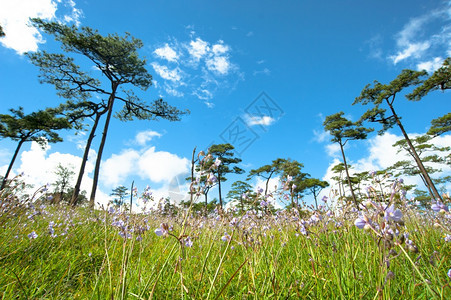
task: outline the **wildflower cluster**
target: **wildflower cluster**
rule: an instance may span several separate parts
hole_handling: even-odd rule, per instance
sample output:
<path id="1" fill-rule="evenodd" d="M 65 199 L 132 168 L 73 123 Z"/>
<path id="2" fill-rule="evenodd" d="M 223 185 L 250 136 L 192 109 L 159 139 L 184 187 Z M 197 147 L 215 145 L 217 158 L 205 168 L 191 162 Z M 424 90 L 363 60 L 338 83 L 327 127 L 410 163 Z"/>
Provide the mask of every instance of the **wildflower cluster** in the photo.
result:
<path id="1" fill-rule="evenodd" d="M 105 235 L 107 242 L 125 247 L 108 247 L 110 264 L 117 260 L 110 255 L 119 249 L 131 249 L 124 252 L 122 262 L 132 261 L 135 251 L 144 257 L 151 254 L 153 248 L 161 249 L 169 257 L 161 257 L 159 268 L 171 265 L 170 255 L 174 255 L 173 273 L 180 273 L 184 281 L 191 276 L 182 273 L 205 264 L 205 273 L 212 269 L 209 260 L 218 257 L 226 263 L 234 265 L 234 261 L 247 262 L 264 261 L 269 257 L 278 257 L 304 255 L 301 259 L 295 259 L 296 265 L 305 260 L 308 264 L 303 266 L 302 272 L 313 272 L 313 276 L 330 279 L 334 268 L 341 268 L 336 277 L 352 268 L 341 251 L 355 251 L 351 256 L 353 260 L 368 260 L 368 266 L 352 266 L 355 278 L 363 279 L 363 270 L 370 266 L 380 274 L 381 281 L 376 284 L 382 291 L 387 282 L 393 282 L 406 275 L 406 269 L 414 269 L 422 280 L 422 284 L 429 285 L 434 279 L 418 267 L 425 258 L 438 262 L 447 262 L 446 247 L 450 247 L 451 235 L 450 228 L 449 198 L 445 195 L 442 201 L 433 201 L 428 209 L 419 210 L 406 199 L 402 180 L 391 179 L 387 176 L 380 179 L 375 175 L 374 185 L 366 189 L 366 196 L 358 208 L 352 203 L 335 208 L 337 201 L 332 197 L 323 197 L 318 208 L 298 204 L 294 191 L 296 187 L 290 176 L 283 177 L 280 189 L 268 194 L 261 188 L 242 196 L 250 198 L 253 204 L 242 210 L 231 205 L 222 210 L 218 207 L 207 215 L 195 213 L 190 207 L 168 206 L 168 199 L 155 201 L 151 190 L 148 186 L 140 195 L 137 189 L 133 190 L 134 196 L 138 197 L 141 211 L 125 211 L 113 206 L 81 215 L 75 209 L 49 205 L 39 201 L 22 203 L 22 211 L 14 210 L 20 217 L 10 238 L 18 243 L 22 242 L 31 249 L 39 245 L 55 244 L 67 241 L 74 243 L 80 239 L 80 228 L 101 228 L 101 236 Z M 213 183 L 210 173 L 221 164 L 207 156 L 198 155 L 204 168 L 196 173 L 198 179 L 191 187 L 193 201 L 203 193 L 203 189 Z M 427 252 L 411 220 L 418 220 L 417 230 L 422 231 L 428 227 L 441 234 L 433 251 Z M 99 261 L 98 271 L 106 260 L 101 257 L 106 249 L 95 246 L 88 247 L 83 255 L 92 263 Z M 434 267 L 440 270 L 441 278 L 436 280 L 433 284 L 446 284 L 451 278 L 450 266 L 436 263 Z M 282 202 L 284 197 L 295 204 L 284 209 L 273 209 L 272 204 L 275 200 Z M 365 255 L 368 246 L 376 259 L 370 259 Z M 256 266 L 243 264 L 242 271 L 247 272 Z M 39 191 L 40 199 L 46 198 L 46 188 Z M 262 274 L 266 263 L 262 264 L 258 274 Z M 234 266 L 230 274 L 234 274 L 238 266 Z M 151 248 L 144 243 L 152 240 Z M 404 260 L 399 258 L 404 252 L 406 256 Z M 283 264 L 289 265 L 291 260 L 285 260 Z M 366 239 L 367 243 L 354 243 Z M 352 240 L 347 240 L 347 235 L 352 235 Z M 275 264 L 271 268 L 283 268 Z M 340 265 L 341 258 L 347 263 Z M 385 189 L 388 182 L 390 190 Z M 341 257 L 335 261 L 336 254 Z"/>
<path id="2" fill-rule="evenodd" d="M 118 230 L 118 234 L 125 240 L 128 239 L 132 239 L 134 235 L 137 241 L 141 241 L 144 233 L 150 229 L 147 218 L 136 218 L 135 216 L 118 211 L 111 207 L 107 210 L 109 214 L 112 219 L 111 225 Z"/>

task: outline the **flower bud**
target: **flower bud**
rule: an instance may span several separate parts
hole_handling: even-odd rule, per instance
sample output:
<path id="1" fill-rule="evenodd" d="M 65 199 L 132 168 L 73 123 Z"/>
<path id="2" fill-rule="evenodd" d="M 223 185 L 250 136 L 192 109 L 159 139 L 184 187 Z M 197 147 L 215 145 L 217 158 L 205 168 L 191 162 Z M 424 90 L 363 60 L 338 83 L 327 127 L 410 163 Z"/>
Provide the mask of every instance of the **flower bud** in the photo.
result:
<path id="1" fill-rule="evenodd" d="M 408 250 L 414 253 L 418 253 L 419 252 L 417 247 L 414 245 L 410 244 L 409 246 L 408 244 Z"/>
<path id="2" fill-rule="evenodd" d="M 394 278 L 395 276 L 395 274 L 391 271 L 389 271 L 386 276 L 386 280 L 389 280 Z"/>
<path id="3" fill-rule="evenodd" d="M 389 255 L 394 256 L 398 255 L 397 254 L 397 252 L 393 249 L 392 248 L 389 252 Z"/>

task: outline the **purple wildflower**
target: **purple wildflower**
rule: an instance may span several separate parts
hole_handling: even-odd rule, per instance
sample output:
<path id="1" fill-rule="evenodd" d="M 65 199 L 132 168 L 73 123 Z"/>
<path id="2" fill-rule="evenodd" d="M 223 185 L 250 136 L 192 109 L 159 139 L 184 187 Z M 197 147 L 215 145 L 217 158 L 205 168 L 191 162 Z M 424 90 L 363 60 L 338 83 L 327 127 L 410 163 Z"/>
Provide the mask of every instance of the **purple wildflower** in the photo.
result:
<path id="1" fill-rule="evenodd" d="M 304 236 L 308 235 L 308 233 L 305 227 L 306 226 L 301 225 L 299 230 L 301 234 L 306 235 Z"/>
<path id="2" fill-rule="evenodd" d="M 438 200 L 435 204 L 431 205 L 431 209 L 436 212 L 445 212 L 449 211 L 449 210 L 448 206 L 439 201 Z"/>
<path id="3" fill-rule="evenodd" d="M 399 209 L 395 209 L 394 205 L 393 204 L 385 210 L 384 217 L 386 221 L 388 221 L 392 220 L 395 222 L 399 222 L 401 221 L 403 216 L 401 211 Z"/>
<path id="4" fill-rule="evenodd" d="M 364 215 L 360 215 L 355 221 L 354 223 L 356 227 L 358 227 L 360 229 L 364 229 L 366 230 L 370 228 L 371 226 L 370 220 Z"/>
<path id="5" fill-rule="evenodd" d="M 231 236 L 226 232 L 221 238 L 222 241 L 227 242 L 231 240 Z"/>
<path id="6" fill-rule="evenodd" d="M 159 226 L 161 227 L 154 230 L 156 231 L 154 231 L 157 236 L 166 236 L 168 234 L 169 230 L 169 228 L 167 224 L 165 223 L 163 223 Z"/>
<path id="7" fill-rule="evenodd" d="M 216 183 L 218 181 L 216 176 L 212 173 L 211 173 L 208 175 L 207 182 L 210 184 Z"/>
<path id="8" fill-rule="evenodd" d="M 28 233 L 28 238 L 31 239 L 36 239 L 38 236 L 35 231 L 32 231 L 29 235 Z"/>
<path id="9" fill-rule="evenodd" d="M 187 247 L 191 247 L 193 246 L 193 242 L 189 236 L 185 239 L 185 246 Z"/>

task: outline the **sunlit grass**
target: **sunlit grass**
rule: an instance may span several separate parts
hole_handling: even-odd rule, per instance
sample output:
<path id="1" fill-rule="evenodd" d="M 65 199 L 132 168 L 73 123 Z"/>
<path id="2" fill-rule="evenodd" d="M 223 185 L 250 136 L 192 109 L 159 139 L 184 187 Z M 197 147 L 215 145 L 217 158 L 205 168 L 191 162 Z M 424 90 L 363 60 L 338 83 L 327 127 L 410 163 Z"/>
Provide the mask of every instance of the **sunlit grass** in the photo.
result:
<path id="1" fill-rule="evenodd" d="M 208 218 L 187 216 L 184 233 L 194 242 L 190 248 L 178 239 L 184 219 L 182 215 L 170 217 L 155 213 L 151 215 L 129 215 L 99 211 L 91 212 L 84 208 L 71 209 L 66 207 L 36 207 L 22 210 L 1 220 L 0 243 L 0 292 L 4 299 L 22 298 L 125 299 L 169 299 L 173 298 L 210 299 L 220 298 L 229 299 L 295 298 L 316 299 L 446 299 L 451 296 L 450 281 L 447 275 L 451 262 L 451 244 L 445 241 L 443 230 L 422 219 L 412 211 L 406 212 L 406 229 L 418 249 L 417 253 L 410 251 L 405 244 L 393 246 L 390 257 L 382 239 L 354 226 L 354 218 L 328 217 L 323 210 L 319 215 L 321 220 L 308 225 L 306 235 L 299 230 L 300 219 L 291 211 L 261 217 L 249 214 L 244 217 L 238 216 L 232 222 L 233 215 L 212 216 Z M 154 232 L 163 222 L 173 227 L 170 235 L 157 236 Z M 112 223 L 123 219 L 125 231 L 130 233 L 128 238 L 120 235 L 121 229 Z M 50 221 L 54 222 L 53 238 L 48 228 Z M 145 230 L 138 235 L 136 227 L 145 225 Z M 36 238 L 28 237 L 32 230 L 37 234 Z M 223 238 L 226 232 L 230 238 Z"/>

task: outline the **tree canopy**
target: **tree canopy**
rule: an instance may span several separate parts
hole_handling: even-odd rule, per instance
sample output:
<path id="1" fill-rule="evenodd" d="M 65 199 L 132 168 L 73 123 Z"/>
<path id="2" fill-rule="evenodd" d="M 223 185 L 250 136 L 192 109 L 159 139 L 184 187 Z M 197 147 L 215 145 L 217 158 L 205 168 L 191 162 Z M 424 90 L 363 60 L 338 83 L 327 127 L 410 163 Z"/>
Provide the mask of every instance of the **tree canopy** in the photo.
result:
<path id="1" fill-rule="evenodd" d="M 235 149 L 233 145 L 227 143 L 225 144 L 215 144 L 209 147 L 208 153 L 212 155 L 214 162 L 212 159 L 211 163 L 217 163 L 217 168 L 212 169 L 217 178 L 218 182 L 219 202 L 222 209 L 223 205 L 221 191 L 221 182 L 227 181 L 226 175 L 232 173 L 237 174 L 241 174 L 245 171 L 235 165 L 243 161 L 239 158 L 235 157 L 235 153 L 232 151 Z"/>
<path id="2" fill-rule="evenodd" d="M 442 91 L 446 90 L 451 89 L 451 70 L 450 66 L 451 62 L 451 57 L 444 60 L 442 67 L 438 69 L 428 78 L 422 82 L 422 84 L 415 88 L 411 93 L 406 95 L 407 99 L 416 101 L 420 100 L 430 92 L 436 90 L 442 90 Z"/>
<path id="3" fill-rule="evenodd" d="M 256 176 L 266 179 L 265 190 L 265 195 L 267 195 L 268 191 L 268 186 L 269 182 L 273 175 L 281 173 L 283 170 L 283 166 L 287 161 L 288 160 L 279 158 L 277 159 L 272 161 L 272 163 L 270 164 L 259 167 L 260 168 L 250 170 L 250 171 L 247 178 L 248 180 Z"/>
<path id="4" fill-rule="evenodd" d="M 56 111 L 53 109 L 40 110 L 29 114 L 25 114 L 22 107 L 17 108 L 19 109 L 10 109 L 11 114 L 0 114 L 0 138 L 9 138 L 18 143 L 15 151 L 6 173 L 2 181 L 0 189 L 4 188 L 13 165 L 23 143 L 28 142 L 37 142 L 43 149 L 47 143 L 52 143 L 61 142 L 62 138 L 59 136 L 58 131 L 64 129 L 70 129 L 72 126 L 70 122 L 64 117 L 58 116 Z"/>

